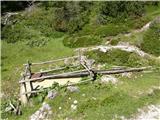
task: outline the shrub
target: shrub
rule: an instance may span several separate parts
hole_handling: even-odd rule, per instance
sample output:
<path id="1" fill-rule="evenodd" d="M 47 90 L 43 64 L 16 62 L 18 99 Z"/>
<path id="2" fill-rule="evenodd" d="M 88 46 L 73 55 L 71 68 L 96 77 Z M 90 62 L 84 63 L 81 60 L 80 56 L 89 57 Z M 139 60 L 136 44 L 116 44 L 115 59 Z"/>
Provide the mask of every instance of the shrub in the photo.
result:
<path id="1" fill-rule="evenodd" d="M 144 51 L 154 55 L 156 56 L 160 56 L 160 22 L 156 21 L 158 22 L 151 23 L 153 24 L 151 25 L 149 30 L 145 32 L 147 33 L 144 34 L 143 43 L 141 45 L 142 50 L 144 50 Z"/>
<path id="2" fill-rule="evenodd" d="M 59 2 L 57 3 L 57 7 L 55 8 L 54 17 L 54 28 L 58 31 L 73 33 L 76 31 L 77 31 L 81 30 L 84 25 L 89 21 L 89 17 L 90 9 L 92 2 L 87 2 L 79 1 L 81 2 L 76 1 L 78 2 Z"/>
<path id="3" fill-rule="evenodd" d="M 130 54 L 130 55 L 128 59 L 127 64 L 130 66 L 145 66 L 149 64 L 149 63 L 148 59 L 145 59 L 135 53 L 134 53 Z"/>
<path id="4" fill-rule="evenodd" d="M 121 66 L 125 65 L 126 66 L 141 66 L 148 65 L 148 60 L 146 59 L 144 59 L 139 56 L 135 53 L 131 53 L 124 51 L 116 49 L 112 50 L 111 50 L 106 53 L 104 53 L 100 51 L 96 50 L 97 51 L 93 51 L 86 53 L 89 58 L 96 59 L 94 60 L 98 63 L 104 63 Z"/>
<path id="5" fill-rule="evenodd" d="M 129 2 L 123 1 L 105 1 L 107 2 L 102 2 L 102 5 L 100 11 L 100 16 L 104 16 L 100 18 L 103 24 L 103 21 L 111 22 L 115 21 L 116 22 L 122 20 L 122 21 L 126 19 L 126 18 L 135 17 L 139 17 L 143 15 L 144 11 L 144 2 L 133 2 L 127 1 Z"/>
<path id="6" fill-rule="evenodd" d="M 113 64 L 122 65 L 126 63 L 127 63 L 127 61 L 129 57 L 129 54 L 131 54 L 124 51 L 118 50 L 113 50 L 111 51 L 106 52 L 108 53 L 104 53 L 100 51 L 96 51 L 88 52 L 87 54 L 90 59 L 90 57 L 96 60 L 96 62 L 104 63 Z"/>
<path id="7" fill-rule="evenodd" d="M 87 35 L 89 36 L 73 37 L 75 36 L 70 37 L 66 37 L 63 41 L 64 45 L 72 48 L 81 47 L 87 47 L 88 46 L 100 44 L 102 41 L 102 39 L 100 37 L 96 36 L 91 36 Z"/>

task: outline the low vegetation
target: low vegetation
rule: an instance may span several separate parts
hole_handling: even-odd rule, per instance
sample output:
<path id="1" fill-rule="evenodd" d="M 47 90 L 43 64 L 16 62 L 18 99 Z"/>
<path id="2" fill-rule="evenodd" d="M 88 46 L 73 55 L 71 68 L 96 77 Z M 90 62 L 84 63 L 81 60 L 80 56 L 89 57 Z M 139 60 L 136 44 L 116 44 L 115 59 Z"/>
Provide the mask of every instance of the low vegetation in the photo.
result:
<path id="1" fill-rule="evenodd" d="M 94 51 L 93 51 L 86 53 L 89 58 L 96 60 L 97 63 L 104 63 L 120 66 L 131 66 L 129 67 L 138 66 L 145 66 L 149 65 L 149 60 L 143 58 L 135 53 L 131 53 L 124 51 L 116 49 L 115 50 L 111 50 L 105 53 L 98 50 Z"/>
<path id="2" fill-rule="evenodd" d="M 2 60 L 1 64 L 2 68 L 2 99 L 2 105 L 1 110 L 3 119 L 16 120 L 22 120 L 29 119 L 29 116 L 35 112 L 41 105 L 38 103 L 46 102 L 51 105 L 54 119 L 64 119 L 68 118 L 75 119 L 112 119 L 116 116 L 124 116 L 128 118 L 134 113 L 136 113 L 138 108 L 142 107 L 149 104 L 160 104 L 160 90 L 154 89 L 152 93 L 147 93 L 148 90 L 154 86 L 159 86 L 159 73 L 160 61 L 158 57 L 160 54 L 160 27 L 158 22 L 154 22 L 147 31 L 142 32 L 132 33 L 135 29 L 139 29 L 148 22 L 153 20 L 160 15 L 160 6 L 159 2 L 126 2 L 122 1 L 116 2 L 87 2 L 81 1 L 75 2 L 71 1 L 69 2 L 63 1 L 55 2 L 51 1 L 39 2 L 35 2 L 32 6 L 27 7 L 20 2 L 22 1 L 18 1 L 14 6 L 7 1 L 7 4 L 2 4 L 2 10 L 3 14 L 6 12 L 17 12 L 18 14 L 7 19 L 12 22 L 10 24 L 2 25 Z M 95 60 L 96 64 L 105 64 L 110 69 L 113 65 L 120 66 L 134 67 L 147 66 L 151 66 L 157 70 L 157 71 L 149 73 L 135 73 L 129 78 L 122 77 L 119 75 L 115 75 L 119 80 L 118 84 L 116 85 L 109 84 L 105 85 L 98 83 L 101 76 L 98 76 L 97 81 L 87 84 L 79 85 L 80 89 L 80 92 L 76 93 L 67 92 L 66 89 L 58 89 L 59 95 L 54 100 L 50 100 L 45 97 L 46 93 L 42 93 L 37 96 L 31 98 L 31 104 L 26 107 L 22 106 L 22 116 L 15 116 L 15 114 L 3 112 L 9 102 L 9 100 L 18 99 L 19 89 L 18 81 L 23 70 L 22 64 L 26 63 L 28 60 L 32 62 L 50 60 L 75 55 L 74 48 L 103 45 L 107 42 L 113 45 L 116 45 L 120 42 L 127 42 L 138 47 L 147 53 L 153 55 L 153 58 L 143 58 L 136 54 L 118 50 L 112 50 L 105 53 L 98 51 L 91 51 L 86 53 L 87 57 Z M 74 100 L 78 101 L 78 107 L 75 111 L 70 108 Z M 124 34 L 128 33 L 131 32 L 131 36 L 125 36 Z M 15 6 L 23 6 L 23 8 L 16 8 Z M 59 109 L 60 106 L 63 109 Z"/>
<path id="3" fill-rule="evenodd" d="M 144 34 L 143 42 L 141 46 L 143 48 L 141 49 L 147 52 L 156 56 L 160 56 L 160 46 L 159 48 L 160 44 L 160 18 L 156 18 L 158 19 L 156 20 L 151 24 L 150 29 L 146 32 Z"/>
<path id="4" fill-rule="evenodd" d="M 142 107 L 145 105 L 154 104 L 158 104 L 160 103 L 159 98 L 160 100 L 160 90 L 155 88 L 154 87 L 158 86 L 159 80 L 160 78 L 159 73 L 155 72 L 156 73 L 136 73 L 131 75 L 131 78 L 127 78 L 119 76 L 115 76 L 119 79 L 117 86 L 110 84 L 100 84 L 98 80 L 93 83 L 84 84 L 79 86 L 80 88 L 80 92 L 72 93 L 68 92 L 64 89 L 59 89 L 59 94 L 54 100 L 50 100 L 46 98 L 45 99 L 44 101 L 50 104 L 53 109 L 53 118 L 56 119 L 64 119 L 68 118 L 75 119 L 94 119 L 106 119 L 110 119 L 117 118 L 114 116 L 123 116 L 127 118 L 128 118 L 133 114 L 137 112 L 138 112 L 137 109 Z M 38 109 L 39 105 L 36 105 L 40 102 L 36 102 L 39 99 L 36 97 L 32 99 L 37 99 L 34 103 L 33 101 L 35 107 L 31 106 L 30 106 L 23 108 L 22 109 L 24 113 L 22 116 L 17 117 L 13 115 L 8 115 L 6 116 L 10 119 L 9 120 L 14 118 L 15 119 L 19 120 L 24 119 L 28 119 L 31 114 L 32 114 Z M 71 110 L 71 105 L 75 99 L 76 100 L 78 101 L 77 106 L 77 110 Z M 150 93 L 150 89 L 153 87 L 153 92 Z M 61 109 L 58 108 L 61 107 Z"/>

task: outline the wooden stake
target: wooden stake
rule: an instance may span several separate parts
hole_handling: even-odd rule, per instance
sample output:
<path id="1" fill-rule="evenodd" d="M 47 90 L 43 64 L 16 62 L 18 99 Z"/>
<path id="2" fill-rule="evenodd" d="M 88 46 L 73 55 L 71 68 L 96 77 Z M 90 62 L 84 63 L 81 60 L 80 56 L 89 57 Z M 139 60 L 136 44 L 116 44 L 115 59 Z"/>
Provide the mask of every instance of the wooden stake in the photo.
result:
<path id="1" fill-rule="evenodd" d="M 24 82 L 22 83 L 20 83 L 20 99 L 23 105 L 27 104 L 28 102 L 28 95 L 26 94 L 23 95 L 23 93 L 27 92 L 26 83 Z M 23 73 L 22 76 L 22 80 L 25 80 L 25 77 Z"/>

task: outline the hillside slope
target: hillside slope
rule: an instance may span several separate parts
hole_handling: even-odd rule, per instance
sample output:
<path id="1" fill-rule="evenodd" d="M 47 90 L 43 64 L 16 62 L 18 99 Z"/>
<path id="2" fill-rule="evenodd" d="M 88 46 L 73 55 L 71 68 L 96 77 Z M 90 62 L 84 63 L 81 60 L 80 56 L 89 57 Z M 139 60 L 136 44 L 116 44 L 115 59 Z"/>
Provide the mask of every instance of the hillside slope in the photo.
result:
<path id="1" fill-rule="evenodd" d="M 78 86 L 80 91 L 77 93 L 72 93 L 68 92 L 64 89 L 58 91 L 59 95 L 54 100 L 44 99 L 51 107 L 53 112 L 52 117 L 54 119 L 64 119 L 68 120 L 72 119 L 81 120 L 85 119 L 89 120 L 94 118 L 95 120 L 102 119 L 115 119 L 119 120 L 121 116 L 128 118 L 137 113 L 137 109 L 152 104 L 160 104 L 159 75 L 160 57 L 160 24 L 159 20 L 160 12 L 160 2 L 137 2 L 133 3 L 129 2 L 54 2 L 38 2 L 25 9 L 26 10 L 16 11 L 16 14 L 7 19 L 7 24 L 2 27 L 2 63 L 1 61 L 2 69 L 2 98 L 2 118 L 11 120 L 15 119 L 20 120 L 27 120 L 40 107 L 42 102 L 40 97 L 46 93 L 39 94 L 38 96 L 31 99 L 32 103 L 33 104 L 26 107 L 22 107 L 23 116 L 16 116 L 12 114 L 4 112 L 9 100 L 17 100 L 19 96 L 19 85 L 18 81 L 23 68 L 22 64 L 26 63 L 28 60 L 32 62 L 54 59 L 75 55 L 77 49 L 95 48 L 100 45 L 108 47 L 115 47 L 123 43 L 133 46 L 139 50 L 153 57 L 142 57 L 132 52 L 128 52 L 119 50 L 112 50 L 105 53 L 98 50 L 85 51 L 84 54 L 90 58 L 94 59 L 97 66 L 99 65 L 106 69 L 112 68 L 114 66 L 125 66 L 132 67 L 151 66 L 156 70 L 149 73 L 133 73 L 130 78 L 119 75 L 113 76 L 118 79 L 117 85 L 100 83 L 100 75 L 95 83 L 86 84 Z M 148 29 L 143 31 L 138 31 L 145 25 L 150 22 L 152 23 Z M 71 106 L 75 100 L 79 101 L 78 102 L 76 110 L 72 110 Z M 134 11 L 134 7 L 139 8 Z M 121 12 L 117 12 L 121 9 Z"/>

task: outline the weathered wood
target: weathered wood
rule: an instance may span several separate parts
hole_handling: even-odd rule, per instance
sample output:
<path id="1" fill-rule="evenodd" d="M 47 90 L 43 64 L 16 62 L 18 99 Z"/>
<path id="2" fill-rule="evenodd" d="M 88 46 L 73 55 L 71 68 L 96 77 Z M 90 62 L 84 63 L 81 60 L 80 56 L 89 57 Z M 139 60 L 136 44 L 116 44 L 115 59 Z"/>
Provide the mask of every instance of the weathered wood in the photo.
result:
<path id="1" fill-rule="evenodd" d="M 27 92 L 26 83 L 24 82 L 20 84 L 20 94 L 20 99 L 23 105 L 25 105 L 28 101 L 28 95 L 27 94 L 23 95 L 21 95 L 23 93 Z M 22 80 L 25 81 L 25 77 L 23 73 L 22 76 Z"/>
<path id="2" fill-rule="evenodd" d="M 74 56 L 72 57 L 68 57 L 54 60 L 47 61 L 43 62 L 31 63 L 31 65 L 40 65 L 52 63 L 65 60 L 65 59 L 69 59 L 78 58 L 78 56 Z M 25 67 L 27 64 L 24 64 Z"/>
<path id="3" fill-rule="evenodd" d="M 18 83 L 20 83 L 34 81 L 46 79 L 51 79 L 60 78 L 64 78 L 79 77 L 88 76 L 89 74 L 87 70 L 82 70 L 84 71 L 79 71 L 66 73 L 54 75 L 45 76 L 37 78 L 25 80 L 25 81 L 23 80 Z M 127 72 L 139 72 L 144 70 L 148 68 L 149 67 L 144 67 L 140 68 L 133 68 L 118 70 L 94 70 L 95 73 L 100 74 L 117 74 Z"/>
<path id="4" fill-rule="evenodd" d="M 87 71 L 85 70 L 77 70 L 79 71 L 70 72 L 58 74 L 54 75 L 56 74 L 52 75 L 44 76 L 37 78 L 30 79 L 26 80 L 22 80 L 18 82 L 20 83 L 27 82 L 40 80 L 47 79 L 56 78 L 60 78 L 58 77 L 61 76 L 66 76 L 67 79 L 67 75 L 68 75 L 72 74 L 70 75 L 83 72 Z M 66 78 L 64 77 L 60 77 L 61 78 Z"/>
<path id="5" fill-rule="evenodd" d="M 67 67 L 67 66 L 54 69 L 46 70 L 38 72 L 36 72 L 36 74 L 39 73 L 46 73 L 55 71 L 62 70 L 68 68 L 72 68 L 80 66 L 78 65 L 74 65 L 76 66 L 71 66 Z"/>

